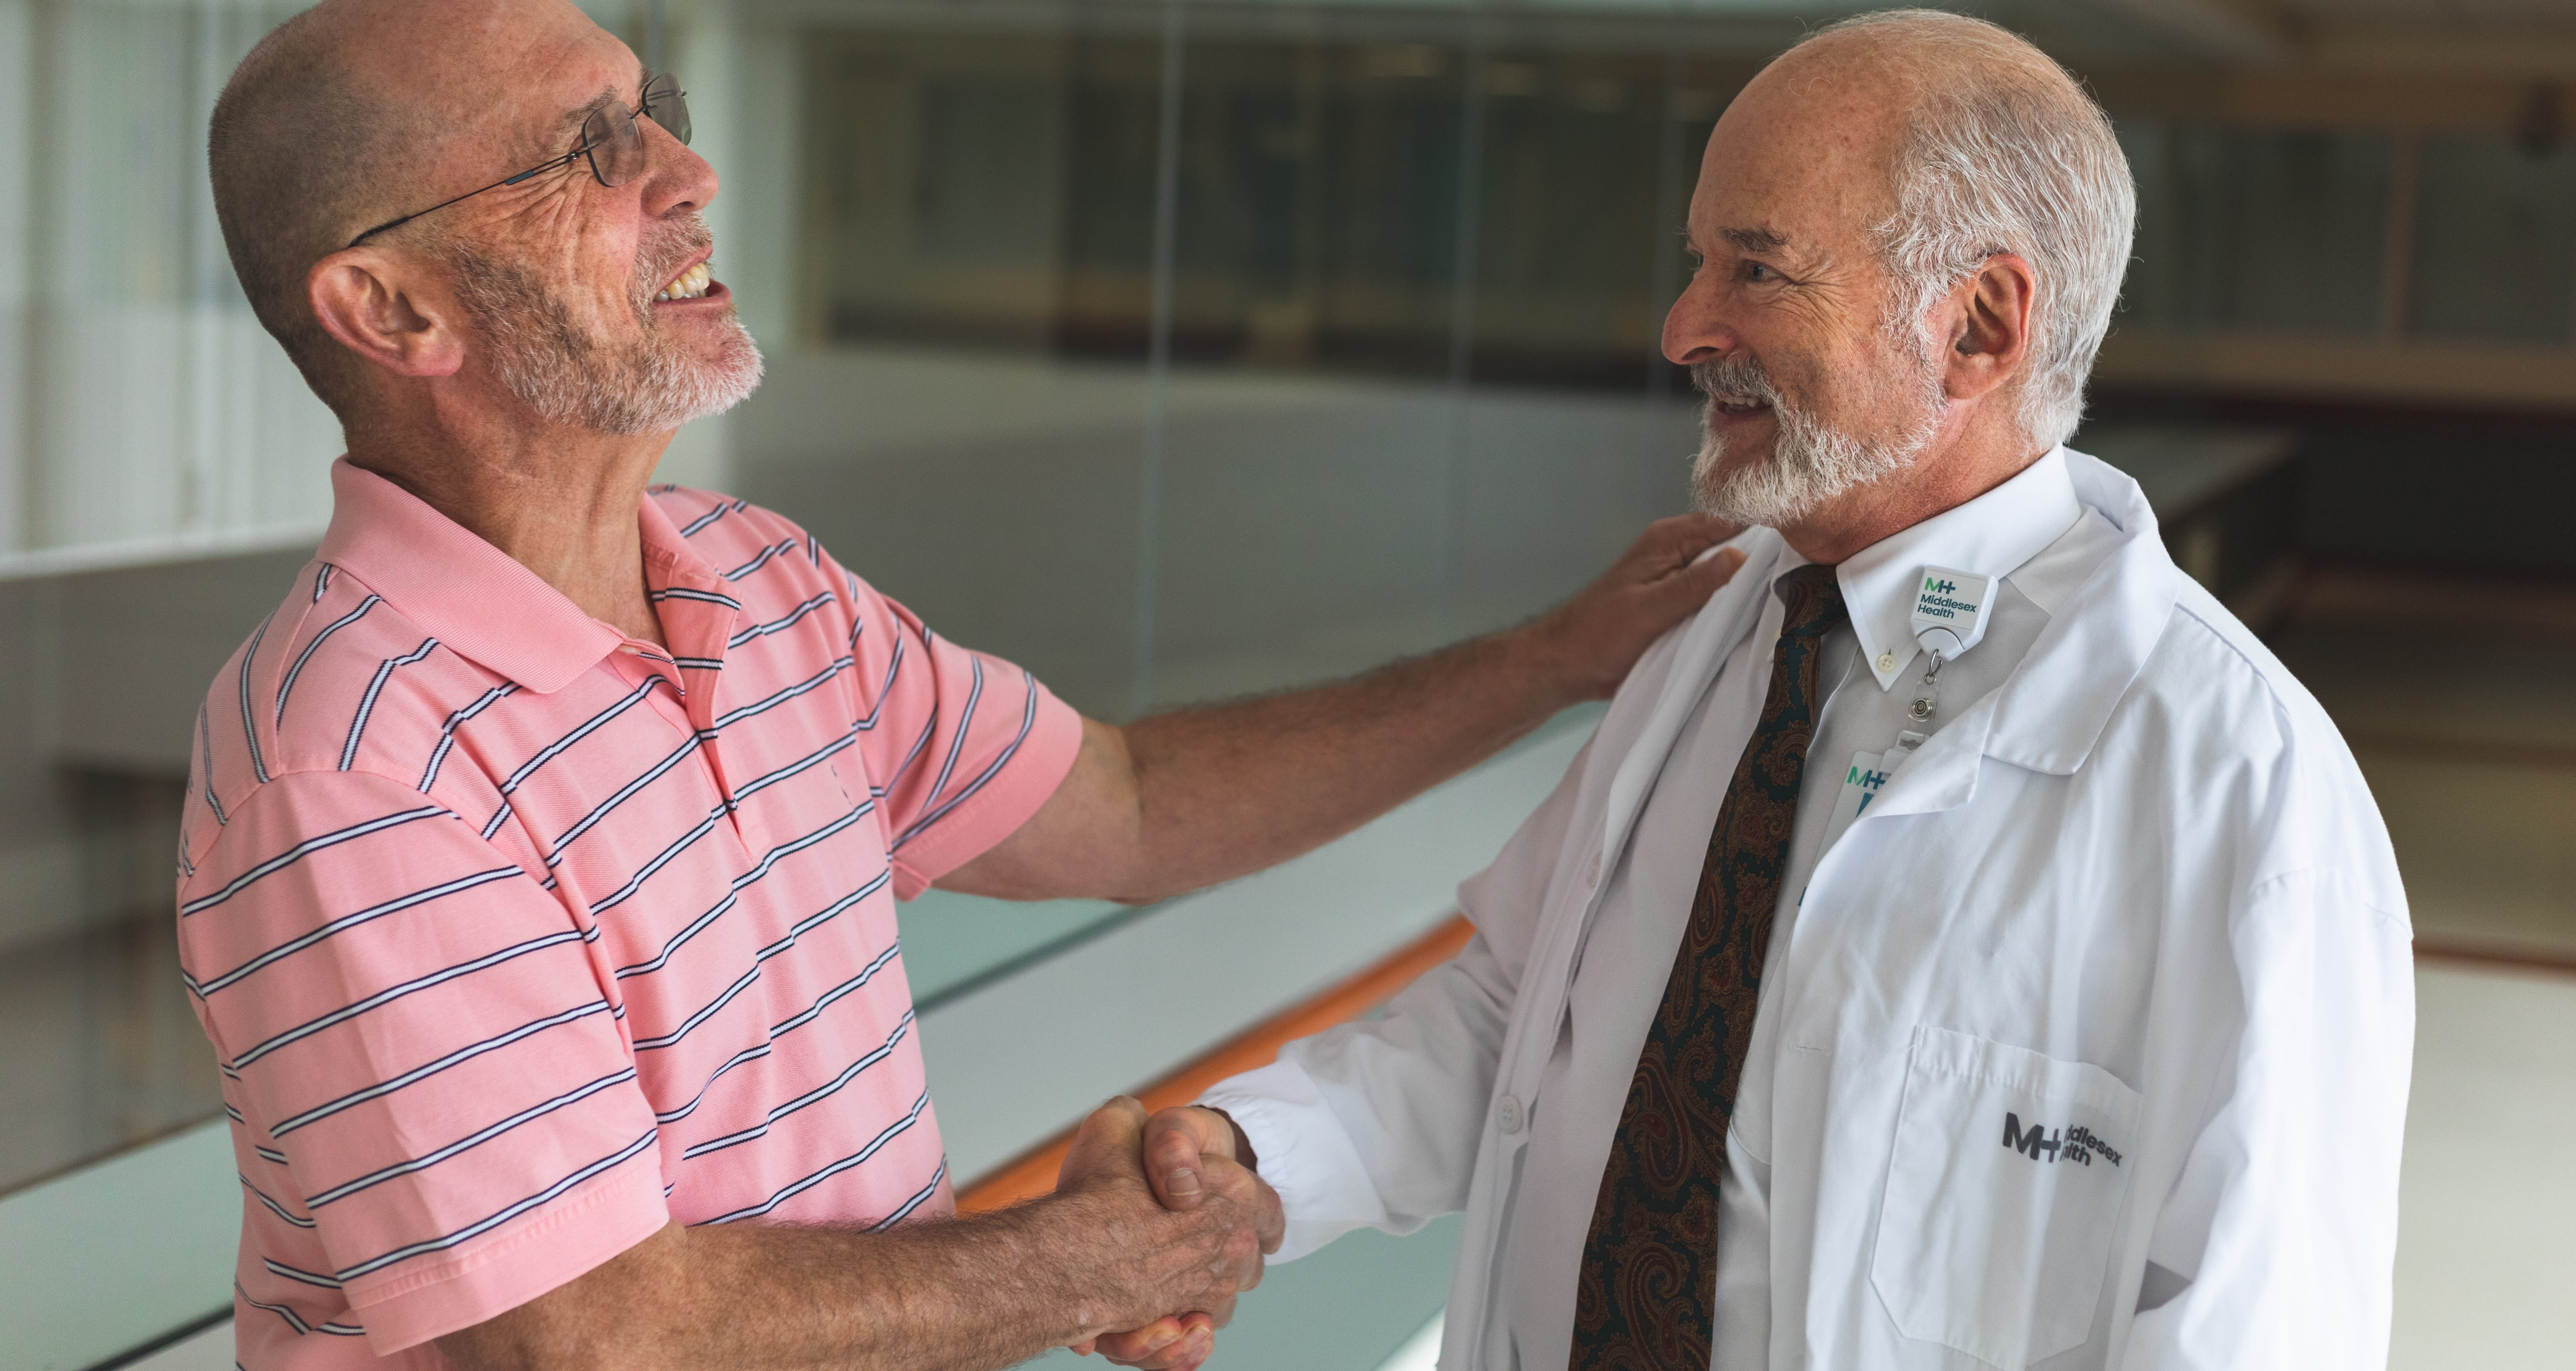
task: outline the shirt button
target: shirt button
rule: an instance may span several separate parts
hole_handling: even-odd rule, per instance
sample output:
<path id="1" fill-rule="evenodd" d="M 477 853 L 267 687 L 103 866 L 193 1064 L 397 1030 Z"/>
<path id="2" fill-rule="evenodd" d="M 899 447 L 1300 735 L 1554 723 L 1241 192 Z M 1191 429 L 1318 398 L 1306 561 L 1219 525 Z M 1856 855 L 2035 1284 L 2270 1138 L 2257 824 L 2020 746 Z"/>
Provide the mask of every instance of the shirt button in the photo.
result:
<path id="1" fill-rule="evenodd" d="M 1596 886 L 1600 883 L 1602 871 L 1602 858 L 1600 852 L 1596 851 L 1590 857 L 1587 869 L 1587 884 Z"/>
<path id="2" fill-rule="evenodd" d="M 1879 673 L 1887 673 L 1895 671 L 1898 665 L 1895 655 L 1891 652 L 1884 652 L 1876 659 L 1876 668 Z"/>
<path id="3" fill-rule="evenodd" d="M 1520 1133 L 1524 1123 L 1524 1110 L 1521 1103 L 1515 1096 L 1507 1094 L 1499 1098 L 1496 1105 L 1496 1123 L 1500 1133 L 1506 1136 L 1514 1136 Z"/>

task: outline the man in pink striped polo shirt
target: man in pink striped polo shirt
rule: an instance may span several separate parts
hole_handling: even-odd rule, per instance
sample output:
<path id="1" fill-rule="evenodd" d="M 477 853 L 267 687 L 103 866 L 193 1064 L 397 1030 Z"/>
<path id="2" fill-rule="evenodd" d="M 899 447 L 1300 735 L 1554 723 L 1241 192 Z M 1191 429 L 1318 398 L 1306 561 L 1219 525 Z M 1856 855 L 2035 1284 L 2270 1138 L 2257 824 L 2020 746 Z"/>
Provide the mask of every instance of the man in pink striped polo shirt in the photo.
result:
<path id="1" fill-rule="evenodd" d="M 1733 561 L 1695 558 L 1724 530 L 1672 520 L 1569 606 L 1530 626 L 1337 686 L 1113 727 L 1081 718 L 1019 668 L 938 638 L 781 517 L 711 493 L 644 484 L 675 427 L 747 395 L 760 361 L 708 267 L 714 172 L 689 150 L 681 93 L 561 0 L 331 0 L 283 26 L 243 63 L 218 105 L 209 139 L 217 209 L 246 295 L 347 431 L 324 545 L 208 692 L 181 846 L 178 928 L 190 993 L 221 1060 L 246 1209 L 235 1308 L 243 1367 L 709 1365 L 996 1367 L 1115 1331 L 1140 1365 L 1194 1367 L 1279 1226 L 1245 1172 L 1210 1157 L 1206 1204 L 1169 1214 L 1144 1185 L 1132 1101 L 1093 1116 L 1053 1199 L 957 1220 L 896 938 L 895 902 L 931 886 L 1009 897 L 1156 898 L 1258 869 L 1329 840 L 1482 757 L 1567 702 L 1608 693 L 1640 651 L 1722 582 Z"/>

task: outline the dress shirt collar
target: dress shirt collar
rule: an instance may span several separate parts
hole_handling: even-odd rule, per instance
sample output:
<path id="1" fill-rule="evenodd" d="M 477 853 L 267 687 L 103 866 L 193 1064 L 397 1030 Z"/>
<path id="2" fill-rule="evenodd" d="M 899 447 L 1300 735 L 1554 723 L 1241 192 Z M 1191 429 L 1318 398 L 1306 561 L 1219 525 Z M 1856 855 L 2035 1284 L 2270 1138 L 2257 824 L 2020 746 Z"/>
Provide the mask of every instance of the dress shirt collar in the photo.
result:
<path id="1" fill-rule="evenodd" d="M 561 689 L 621 646 L 624 635 L 587 613 L 533 571 L 386 478 L 356 467 L 343 458 L 331 466 L 335 510 L 318 557 L 356 577 L 448 648 L 540 695 Z M 656 501 L 643 498 L 638 515 L 650 582 L 720 581 L 678 535 Z"/>
<path id="2" fill-rule="evenodd" d="M 1933 565 L 2004 578 L 2051 544 L 2076 523 L 2082 513 L 2062 445 L 1986 493 L 1887 537 L 1841 562 L 1836 573 L 1863 657 L 1883 690 L 1891 688 L 1920 654 L 1910 623 L 1920 568 Z"/>

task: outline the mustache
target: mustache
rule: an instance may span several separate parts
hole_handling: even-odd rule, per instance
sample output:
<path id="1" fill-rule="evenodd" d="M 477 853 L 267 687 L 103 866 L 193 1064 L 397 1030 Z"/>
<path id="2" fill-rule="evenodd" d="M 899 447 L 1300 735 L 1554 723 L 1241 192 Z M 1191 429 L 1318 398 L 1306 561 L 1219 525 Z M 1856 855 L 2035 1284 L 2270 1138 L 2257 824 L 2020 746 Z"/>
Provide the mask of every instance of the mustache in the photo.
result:
<path id="1" fill-rule="evenodd" d="M 639 246 L 634 277 L 630 284 L 631 302 L 641 316 L 650 319 L 652 300 L 688 260 L 712 245 L 713 235 L 700 214 L 693 212 L 685 217 L 654 228 Z"/>
<path id="2" fill-rule="evenodd" d="M 1749 356 L 1723 356 L 1718 358 L 1689 365 L 1688 369 L 1694 389 L 1711 401 L 1743 402 L 1748 400 L 1779 408 L 1780 394 L 1760 362 Z"/>

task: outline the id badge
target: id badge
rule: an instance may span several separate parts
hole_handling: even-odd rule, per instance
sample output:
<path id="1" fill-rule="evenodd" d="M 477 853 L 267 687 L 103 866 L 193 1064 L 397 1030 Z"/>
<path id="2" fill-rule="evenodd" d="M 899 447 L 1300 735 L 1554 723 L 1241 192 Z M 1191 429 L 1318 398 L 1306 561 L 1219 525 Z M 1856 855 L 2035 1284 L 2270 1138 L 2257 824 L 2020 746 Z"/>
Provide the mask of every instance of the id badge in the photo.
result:
<path id="1" fill-rule="evenodd" d="M 1854 821 L 1863 814 L 1892 776 L 1894 768 L 1887 753 L 1860 752 L 1855 754 L 1848 768 L 1827 828 L 1824 850 L 1829 850 Z"/>
<path id="2" fill-rule="evenodd" d="M 1892 776 L 1894 762 L 1902 762 L 1904 755 L 1900 750 L 1887 753 L 1856 752 L 1847 768 L 1818 856 L 1819 863 L 1851 824 L 1864 812 Z M 1796 903 L 1802 907 L 1806 891 L 1802 886 Z"/>

